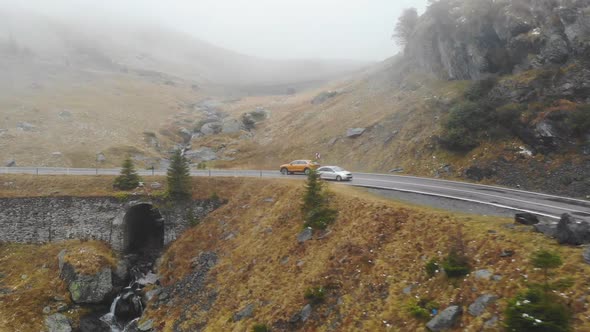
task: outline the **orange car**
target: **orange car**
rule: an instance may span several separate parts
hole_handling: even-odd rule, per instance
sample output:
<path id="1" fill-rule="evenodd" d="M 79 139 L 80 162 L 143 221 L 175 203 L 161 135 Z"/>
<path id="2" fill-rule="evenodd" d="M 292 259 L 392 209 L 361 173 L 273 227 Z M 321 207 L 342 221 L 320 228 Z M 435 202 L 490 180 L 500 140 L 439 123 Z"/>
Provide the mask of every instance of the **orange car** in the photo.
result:
<path id="1" fill-rule="evenodd" d="M 288 164 L 284 164 L 280 166 L 280 172 L 284 175 L 292 174 L 296 172 L 308 174 L 311 169 L 317 169 L 320 165 L 314 161 L 308 160 L 296 160 Z"/>

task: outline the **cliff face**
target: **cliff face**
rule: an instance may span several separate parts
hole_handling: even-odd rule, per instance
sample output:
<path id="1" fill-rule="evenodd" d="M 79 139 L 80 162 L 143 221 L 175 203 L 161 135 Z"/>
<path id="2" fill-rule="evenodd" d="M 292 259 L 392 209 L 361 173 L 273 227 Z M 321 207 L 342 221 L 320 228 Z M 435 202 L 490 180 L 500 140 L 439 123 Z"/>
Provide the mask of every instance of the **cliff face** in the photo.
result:
<path id="1" fill-rule="evenodd" d="M 421 16 L 412 36 L 407 45 L 405 53 L 422 67 L 431 71 L 441 78 L 454 80 L 479 79 L 487 74 L 504 74 L 528 70 L 550 65 L 562 65 L 568 62 L 590 57 L 590 1 L 586 0 L 476 0 L 470 1 L 442 0 L 429 6 L 428 10 Z"/>

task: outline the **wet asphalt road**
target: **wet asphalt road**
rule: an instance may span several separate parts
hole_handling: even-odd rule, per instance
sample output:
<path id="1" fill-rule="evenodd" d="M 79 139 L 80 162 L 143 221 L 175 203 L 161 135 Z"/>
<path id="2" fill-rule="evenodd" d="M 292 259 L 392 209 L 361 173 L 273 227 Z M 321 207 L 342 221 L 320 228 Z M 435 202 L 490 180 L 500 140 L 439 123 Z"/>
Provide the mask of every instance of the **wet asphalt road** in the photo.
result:
<path id="1" fill-rule="evenodd" d="M 499 187 L 474 184 L 470 183 L 418 177 L 383 174 L 361 173 L 354 173 L 354 179 L 350 182 L 338 184 L 363 187 L 385 196 L 418 204 L 434 206 L 440 208 L 480 214 L 511 215 L 516 212 L 529 212 L 548 219 L 559 219 L 563 213 L 569 213 L 580 218 L 590 219 L 590 201 Z M 5 174 L 71 175 L 119 175 L 119 169 L 63 168 L 11 167 L 9 168 L 0 168 L 0 175 Z M 305 179 L 305 175 L 281 175 L 278 171 L 258 170 L 200 170 L 191 172 L 191 176 L 280 178 Z M 165 171 L 140 170 L 140 175 L 165 175 Z"/>

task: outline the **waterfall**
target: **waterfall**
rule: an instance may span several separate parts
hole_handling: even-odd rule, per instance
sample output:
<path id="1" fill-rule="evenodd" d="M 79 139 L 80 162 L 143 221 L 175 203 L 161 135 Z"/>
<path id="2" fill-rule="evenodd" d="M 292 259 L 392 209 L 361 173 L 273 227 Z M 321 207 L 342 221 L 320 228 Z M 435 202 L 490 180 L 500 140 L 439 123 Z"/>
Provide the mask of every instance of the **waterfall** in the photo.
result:
<path id="1" fill-rule="evenodd" d="M 142 302 L 142 292 L 141 290 L 145 285 L 142 280 L 146 277 L 146 274 L 140 273 L 133 276 L 131 281 L 127 287 L 123 288 L 111 304 L 109 312 L 102 316 L 100 320 L 108 325 L 111 331 L 112 332 L 119 332 L 132 331 L 144 310 L 144 306 Z"/>
<path id="2" fill-rule="evenodd" d="M 118 322 L 117 321 L 115 313 L 116 308 L 117 304 L 120 299 L 122 295 L 118 295 L 111 304 L 109 313 L 105 314 L 104 316 L 100 317 L 100 320 L 107 324 L 110 328 L 112 332 L 121 332 L 121 329 Z"/>
<path id="3" fill-rule="evenodd" d="M 110 310 L 110 314 L 115 315 L 115 311 L 117 303 L 120 300 L 121 296 L 122 295 L 118 295 L 115 299 L 111 305 Z"/>

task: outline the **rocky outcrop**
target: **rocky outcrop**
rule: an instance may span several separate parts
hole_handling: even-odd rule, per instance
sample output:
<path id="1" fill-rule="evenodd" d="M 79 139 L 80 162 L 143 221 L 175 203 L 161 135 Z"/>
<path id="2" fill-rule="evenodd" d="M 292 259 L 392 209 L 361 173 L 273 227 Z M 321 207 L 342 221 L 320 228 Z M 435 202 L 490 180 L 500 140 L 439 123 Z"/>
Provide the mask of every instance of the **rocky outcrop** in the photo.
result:
<path id="1" fill-rule="evenodd" d="M 491 3 L 482 4 L 477 1 L 440 1 L 434 4 L 421 16 L 407 45 L 405 55 L 424 68 L 444 79 L 478 79 L 487 74 L 510 73 L 515 70 L 525 70 L 553 64 L 562 64 L 574 58 L 583 58 L 589 54 L 590 44 L 590 16 L 586 14 L 590 8 L 590 2 L 579 0 L 575 1 L 560 0 L 556 1 L 532 1 L 529 6 L 517 1 L 498 1 Z"/>
<path id="2" fill-rule="evenodd" d="M 203 147 L 196 150 L 186 152 L 185 157 L 192 162 L 212 161 L 218 159 L 216 152 L 212 149 L 207 147 Z"/>
<path id="3" fill-rule="evenodd" d="M 207 136 L 208 135 L 212 135 L 220 133 L 223 129 L 223 124 L 220 122 L 211 122 L 204 124 L 200 129 L 200 133 Z"/>
<path id="4" fill-rule="evenodd" d="M 312 99 L 311 104 L 316 105 L 322 104 L 328 100 L 337 96 L 340 94 L 338 91 L 324 91 L 319 94 Z"/>
<path id="5" fill-rule="evenodd" d="M 260 107 L 256 109 L 256 110 L 242 114 L 241 118 L 242 126 L 245 130 L 251 130 L 255 128 L 257 124 L 264 121 L 270 117 L 270 111 Z"/>
<path id="6" fill-rule="evenodd" d="M 108 295 L 112 292 L 113 288 L 111 276 L 112 272 L 110 268 L 106 267 L 102 269 L 97 273 L 92 275 L 87 275 L 79 272 L 68 262 L 64 260 L 66 252 L 62 251 L 58 256 L 58 262 L 60 269 L 60 276 L 66 283 L 73 302 L 79 304 L 94 304 L 103 303 Z"/>

